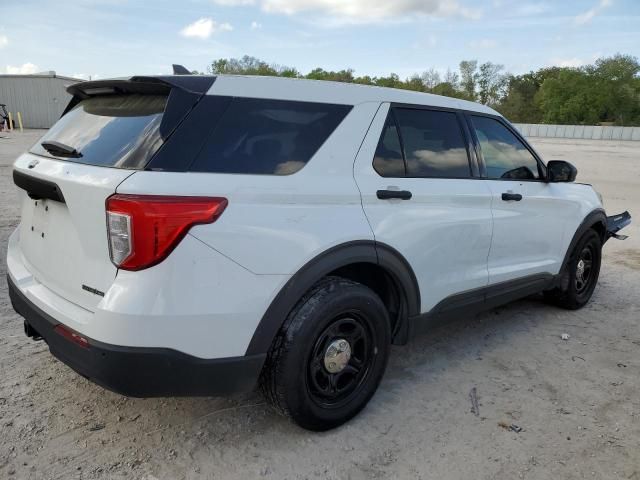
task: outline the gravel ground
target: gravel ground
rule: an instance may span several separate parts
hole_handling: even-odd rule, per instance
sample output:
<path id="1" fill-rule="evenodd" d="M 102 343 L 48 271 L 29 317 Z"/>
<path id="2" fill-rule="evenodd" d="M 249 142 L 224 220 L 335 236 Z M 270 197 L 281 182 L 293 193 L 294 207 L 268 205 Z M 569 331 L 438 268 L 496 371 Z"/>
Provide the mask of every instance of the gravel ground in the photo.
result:
<path id="1" fill-rule="evenodd" d="M 339 429 L 321 434 L 305 432 L 274 413 L 258 393 L 225 399 L 131 399 L 103 390 L 73 372 L 50 355 L 45 344 L 28 340 L 22 332 L 22 319 L 11 309 L 4 280 L 6 240 L 20 218 L 10 167 L 16 156 L 31 145 L 42 132 L 0 134 L 0 178 L 0 479 L 197 479 L 302 478 L 541 479 L 640 479 L 640 230 L 638 221 L 624 232 L 632 236 L 625 242 L 612 241 L 606 246 L 600 283 L 589 306 L 578 312 L 559 311 L 534 298 L 443 326 L 403 347 L 395 347 L 381 387 L 363 414 Z M 640 142 L 621 142 L 532 139 L 546 159 L 568 159 L 579 168 L 579 180 L 593 183 L 603 195 L 609 212 L 640 211 Z M 477 388 L 480 416 L 470 413 L 469 391 Z M 520 434 L 501 427 L 501 423 L 523 427 Z M 560 339 L 562 332 L 570 335 L 568 342 Z"/>

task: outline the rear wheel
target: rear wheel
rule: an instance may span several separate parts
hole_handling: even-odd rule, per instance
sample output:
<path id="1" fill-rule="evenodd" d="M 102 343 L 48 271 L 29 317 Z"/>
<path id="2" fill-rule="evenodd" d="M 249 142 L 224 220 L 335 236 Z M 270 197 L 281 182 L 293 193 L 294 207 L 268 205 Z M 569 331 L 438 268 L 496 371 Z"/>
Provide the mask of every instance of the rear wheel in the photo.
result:
<path id="1" fill-rule="evenodd" d="M 552 303 L 561 307 L 574 310 L 581 308 L 590 300 L 598 280 L 601 262 L 601 253 L 602 243 L 598 234 L 593 230 L 588 230 L 581 238 L 575 246 L 560 282 L 560 286 L 552 290 L 545 292 L 545 297 Z"/>
<path id="2" fill-rule="evenodd" d="M 386 308 L 378 296 L 366 286 L 352 281 L 336 277 L 330 277 L 320 282 L 305 295 L 289 315 L 275 341 L 267 360 L 261 383 L 264 393 L 280 412 L 290 417 L 303 428 L 319 431 L 331 429 L 342 424 L 357 414 L 367 403 L 376 390 L 386 367 L 390 342 L 390 326 Z"/>

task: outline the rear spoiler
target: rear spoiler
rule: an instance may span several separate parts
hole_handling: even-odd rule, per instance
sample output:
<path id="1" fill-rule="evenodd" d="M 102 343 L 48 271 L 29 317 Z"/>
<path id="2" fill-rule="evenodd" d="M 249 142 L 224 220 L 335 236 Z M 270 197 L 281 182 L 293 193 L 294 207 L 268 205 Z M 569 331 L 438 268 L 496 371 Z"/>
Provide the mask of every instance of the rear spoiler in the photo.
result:
<path id="1" fill-rule="evenodd" d="M 135 76 L 128 79 L 116 79 L 80 82 L 67 87 L 67 92 L 73 96 L 61 116 L 65 115 L 81 101 L 94 96 L 128 93 L 134 93 L 154 95 L 169 95 L 159 131 L 165 141 L 169 136 L 211 87 L 215 80 L 216 76 L 192 75 L 173 75 L 171 76 Z"/>
<path id="2" fill-rule="evenodd" d="M 122 93 L 155 93 L 157 94 L 166 93 L 173 88 L 177 88 L 186 92 L 201 95 L 206 93 L 214 82 L 216 78 L 215 76 L 193 75 L 174 75 L 170 76 L 134 76 L 127 79 L 114 79 L 80 82 L 73 84 L 67 88 L 67 92 L 73 96 L 77 96 L 84 99 L 94 95 L 117 92 Z"/>

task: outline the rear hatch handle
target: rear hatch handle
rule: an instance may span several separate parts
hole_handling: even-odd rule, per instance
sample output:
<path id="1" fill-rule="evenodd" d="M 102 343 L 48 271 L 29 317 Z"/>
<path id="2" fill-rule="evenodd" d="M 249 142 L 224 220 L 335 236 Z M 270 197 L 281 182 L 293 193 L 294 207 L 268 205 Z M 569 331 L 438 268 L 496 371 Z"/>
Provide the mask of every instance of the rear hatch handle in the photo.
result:
<path id="1" fill-rule="evenodd" d="M 629 212 L 625 211 L 623 213 L 607 217 L 607 231 L 605 240 L 613 237 L 619 240 L 624 240 L 629 237 L 625 235 L 619 235 L 618 232 L 623 228 L 627 226 L 631 223 L 631 216 Z"/>
<path id="2" fill-rule="evenodd" d="M 62 192 L 58 185 L 51 181 L 38 178 L 13 169 L 13 180 L 16 186 L 26 191 L 29 197 L 34 200 L 48 199 L 63 203 L 66 203 Z"/>

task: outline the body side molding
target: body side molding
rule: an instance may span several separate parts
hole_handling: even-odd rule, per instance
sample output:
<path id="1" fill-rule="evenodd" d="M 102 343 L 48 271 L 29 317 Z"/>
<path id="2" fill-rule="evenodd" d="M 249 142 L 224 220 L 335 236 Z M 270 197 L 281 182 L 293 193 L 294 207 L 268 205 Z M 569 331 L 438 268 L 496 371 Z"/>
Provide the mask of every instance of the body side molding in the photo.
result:
<path id="1" fill-rule="evenodd" d="M 440 322 L 473 315 L 543 291 L 551 287 L 557 277 L 551 274 L 535 274 L 532 275 L 479 288 L 452 295 L 444 299 L 426 313 L 415 316 L 409 318 L 411 337 L 422 333 Z"/>

